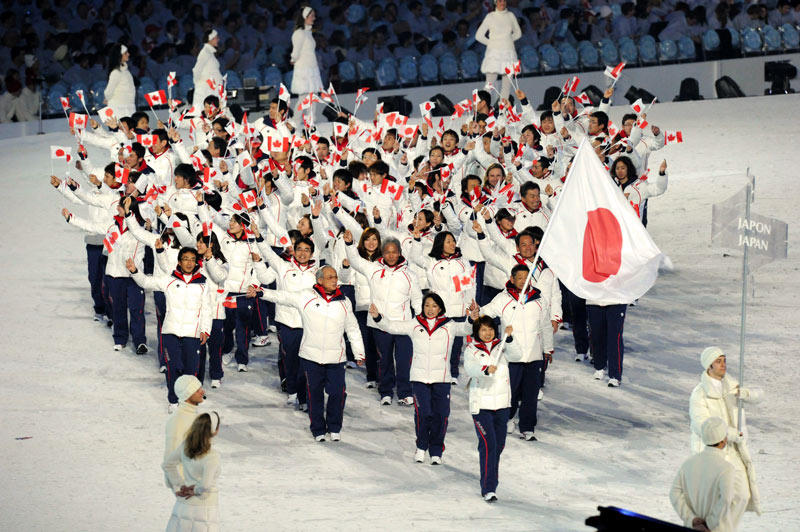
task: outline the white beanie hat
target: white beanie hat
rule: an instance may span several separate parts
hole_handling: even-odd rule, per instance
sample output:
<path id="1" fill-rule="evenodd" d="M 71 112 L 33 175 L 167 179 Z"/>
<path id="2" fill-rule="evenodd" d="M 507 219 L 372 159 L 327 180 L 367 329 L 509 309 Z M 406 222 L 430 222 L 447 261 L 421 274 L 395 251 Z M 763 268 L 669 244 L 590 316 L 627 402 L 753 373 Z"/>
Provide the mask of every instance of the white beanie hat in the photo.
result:
<path id="1" fill-rule="evenodd" d="M 194 375 L 182 375 L 176 379 L 174 386 L 174 390 L 180 402 L 184 402 L 201 387 L 201 383 Z"/>
<path id="2" fill-rule="evenodd" d="M 721 356 L 724 356 L 724 353 L 719 347 L 713 346 L 707 348 L 702 352 L 701 357 L 701 363 L 706 371 L 715 360 Z"/>
<path id="3" fill-rule="evenodd" d="M 716 445 L 723 441 L 727 436 L 727 425 L 720 417 L 710 417 L 701 425 L 701 436 L 704 445 Z"/>

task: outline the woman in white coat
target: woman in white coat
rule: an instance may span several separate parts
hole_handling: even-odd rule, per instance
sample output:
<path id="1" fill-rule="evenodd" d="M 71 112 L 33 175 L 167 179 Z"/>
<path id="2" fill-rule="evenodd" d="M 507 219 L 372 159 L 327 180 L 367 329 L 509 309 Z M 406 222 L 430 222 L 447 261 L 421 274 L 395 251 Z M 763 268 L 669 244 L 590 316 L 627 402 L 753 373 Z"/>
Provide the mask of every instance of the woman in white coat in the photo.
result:
<path id="1" fill-rule="evenodd" d="M 377 328 L 392 334 L 405 335 L 412 339 L 413 355 L 410 372 L 415 407 L 416 450 L 414 460 L 420 463 L 424 461 L 426 450 L 430 453 L 431 465 L 437 465 L 442 463 L 441 457 L 444 450 L 444 440 L 447 428 L 447 421 L 450 411 L 450 365 L 448 359 L 455 339 L 471 334 L 472 330 L 471 324 L 464 320 L 456 321 L 447 317 L 445 304 L 440 296 L 433 292 L 428 292 L 423 298 L 423 313 L 409 320 L 395 320 L 383 319 L 375 305 L 370 305 L 370 313 Z M 478 306 L 474 304 L 470 307 L 471 317 L 477 318 Z"/>
<path id="2" fill-rule="evenodd" d="M 481 494 L 486 502 L 495 502 L 497 498 L 495 492 L 498 484 L 499 464 L 500 456 L 504 448 L 511 401 L 510 377 L 507 363 L 521 360 L 522 354 L 512 336 L 513 327 L 509 325 L 505 330 L 507 336 L 505 344 L 501 345 L 493 318 L 481 316 L 473 324 L 473 335 L 475 342 L 469 345 L 464 352 L 465 371 L 472 379 L 469 394 L 469 405 L 478 438 L 478 448 L 480 456 Z M 500 348 L 503 352 L 498 356 Z"/>
<path id="3" fill-rule="evenodd" d="M 197 61 L 192 71 L 193 76 L 194 88 L 192 106 L 196 109 L 198 114 L 203 108 L 205 98 L 210 95 L 218 95 L 208 82 L 209 78 L 213 83 L 216 88 L 222 84 L 222 76 L 219 62 L 215 55 L 219 41 L 219 36 L 216 30 L 211 29 L 206 36 L 206 41 L 203 47 L 198 54 Z"/>
<path id="4" fill-rule="evenodd" d="M 133 78 L 127 66 L 130 55 L 126 46 L 117 44 L 112 47 L 109 59 L 109 77 L 107 85 L 104 91 L 104 104 L 112 108 L 117 119 L 127 116 L 131 117 L 136 110 L 135 103 L 136 91 Z"/>
<path id="5" fill-rule="evenodd" d="M 170 453 L 163 463 L 162 468 L 167 476 L 169 488 L 175 493 L 176 501 L 169 521 L 166 528 L 166 532 L 219 532 L 219 513 L 217 480 L 220 473 L 220 455 L 212 446 L 212 440 L 219 432 L 220 417 L 217 412 L 203 413 L 195 420 L 186 435 L 185 442 Z M 182 475 L 177 465 L 182 464 Z"/>
<path id="6" fill-rule="evenodd" d="M 301 11 L 295 25 L 295 30 L 292 36 L 292 43 L 291 62 L 294 66 L 291 88 L 291 92 L 297 95 L 301 100 L 309 93 L 316 93 L 323 89 L 320 73 L 315 52 L 316 43 L 312 34 L 312 29 L 316 16 L 315 11 L 310 6 L 304 6 Z"/>
<path id="7" fill-rule="evenodd" d="M 509 78 L 504 75 L 505 67 L 516 62 L 517 58 L 514 42 L 521 37 L 521 30 L 515 15 L 507 9 L 507 0 L 495 0 L 495 9 L 486 16 L 476 32 L 476 40 L 486 46 L 486 52 L 480 69 L 486 76 L 487 83 L 494 83 L 499 75 L 503 76 L 501 94 L 503 98 L 508 98 L 511 84 Z"/>

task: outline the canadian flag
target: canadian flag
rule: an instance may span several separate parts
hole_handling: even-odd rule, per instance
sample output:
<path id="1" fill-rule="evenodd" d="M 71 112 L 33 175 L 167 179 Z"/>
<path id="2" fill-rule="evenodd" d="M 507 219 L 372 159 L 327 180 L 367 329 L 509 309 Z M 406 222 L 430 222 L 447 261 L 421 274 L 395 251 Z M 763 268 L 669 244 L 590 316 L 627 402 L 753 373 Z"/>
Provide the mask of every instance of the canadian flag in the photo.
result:
<path id="1" fill-rule="evenodd" d="M 334 103 L 334 99 L 335 93 L 332 83 L 329 86 L 328 91 L 320 91 L 319 95 L 321 100 L 328 103 Z"/>
<path id="2" fill-rule="evenodd" d="M 454 284 L 455 292 L 461 292 L 475 286 L 475 282 L 476 272 L 477 265 L 475 265 L 470 272 L 463 275 L 457 275 L 452 277 L 453 282 Z"/>
<path id="3" fill-rule="evenodd" d="M 62 159 L 68 162 L 72 161 L 71 147 L 52 146 L 50 148 L 51 155 L 51 159 Z"/>
<path id="4" fill-rule="evenodd" d="M 81 103 L 85 106 L 85 102 L 84 91 L 82 90 L 76 90 L 76 94 Z"/>
<path id="5" fill-rule="evenodd" d="M 578 86 L 580 82 L 580 78 L 576 77 L 570 77 L 563 86 L 562 91 L 565 94 L 569 94 L 577 91 Z"/>
<path id="6" fill-rule="evenodd" d="M 167 86 L 170 87 L 177 85 L 176 72 L 169 72 L 166 80 L 167 82 Z"/>
<path id="7" fill-rule="evenodd" d="M 288 102 L 291 96 L 291 93 L 283 83 L 281 83 L 279 89 L 278 98 L 282 101 L 289 103 Z"/>
<path id="8" fill-rule="evenodd" d="M 286 137 L 267 137 L 267 151 L 273 152 L 288 152 L 290 148 L 290 138 Z"/>
<path id="9" fill-rule="evenodd" d="M 474 206 L 481 202 L 480 201 L 482 196 L 481 191 L 481 187 L 476 185 L 469 193 L 469 197 L 471 205 Z"/>
<path id="10" fill-rule="evenodd" d="M 149 106 L 164 105 L 167 103 L 166 95 L 164 90 L 160 90 L 148 93 L 144 97 Z"/>
<path id="11" fill-rule="evenodd" d="M 256 192 L 253 190 L 249 190 L 240 194 L 239 195 L 239 202 L 245 209 L 249 209 L 257 207 L 257 201 Z"/>
<path id="12" fill-rule="evenodd" d="M 590 98 L 585 92 L 581 92 L 580 94 L 575 96 L 575 101 L 584 105 L 591 105 L 592 103 Z"/>
<path id="13" fill-rule="evenodd" d="M 203 222 L 202 225 L 203 236 L 205 237 L 209 237 L 213 228 L 213 223 L 211 222 Z"/>
<path id="14" fill-rule="evenodd" d="M 560 199 L 545 232 L 539 249 L 540 255 L 563 283 L 577 296 L 586 299 L 627 304 L 643 296 L 655 282 L 663 255 L 655 244 L 621 191 L 614 183 L 588 142 L 584 141 L 576 154 L 562 190 Z"/>
<path id="15" fill-rule="evenodd" d="M 112 107 L 105 107 L 98 110 L 98 115 L 103 122 L 104 122 L 114 117 L 115 113 Z"/>
<path id="16" fill-rule="evenodd" d="M 614 80 L 618 79 L 621 72 L 627 63 L 621 61 L 617 66 L 613 67 L 608 66 L 605 68 L 604 75 Z"/>
<path id="17" fill-rule="evenodd" d="M 216 91 L 217 89 L 217 85 L 213 79 L 209 78 L 206 81 L 207 84 L 212 91 Z"/>
<path id="18" fill-rule="evenodd" d="M 631 106 L 633 110 L 637 115 L 642 113 L 644 109 L 644 104 L 641 98 L 635 101 Z"/>
<path id="19" fill-rule="evenodd" d="M 70 108 L 70 104 L 69 99 L 68 97 L 60 97 L 60 103 L 62 107 L 62 108 L 65 112 Z"/>
<path id="20" fill-rule="evenodd" d="M 203 182 L 208 185 L 217 177 L 217 171 L 209 167 L 203 167 Z M 194 167 L 194 160 L 193 165 Z"/>
<path id="21" fill-rule="evenodd" d="M 665 145 L 673 143 L 683 143 L 682 132 L 680 131 L 664 131 L 665 139 Z"/>
<path id="22" fill-rule="evenodd" d="M 311 108 L 312 104 L 319 101 L 313 93 L 309 93 L 299 104 L 296 110 L 300 111 Z"/>
<path id="23" fill-rule="evenodd" d="M 158 142 L 159 138 L 157 135 L 147 134 L 136 134 L 136 141 L 140 144 L 145 147 L 152 147 Z"/>
<path id="24" fill-rule="evenodd" d="M 404 137 L 411 139 L 415 136 L 419 128 L 418 124 L 411 126 L 404 126 L 399 130 L 399 134 Z"/>
<path id="25" fill-rule="evenodd" d="M 130 169 L 126 167 L 122 166 L 118 164 L 115 164 L 115 181 L 124 185 L 128 183 L 129 179 Z"/>
<path id="26" fill-rule="evenodd" d="M 109 229 L 104 237 L 103 244 L 108 253 L 112 252 L 120 237 L 120 229 L 115 225 Z"/>
<path id="27" fill-rule="evenodd" d="M 184 103 L 180 100 L 176 99 L 172 99 L 170 103 L 170 109 L 171 111 L 175 111 L 179 106 L 183 104 Z"/>
<path id="28" fill-rule="evenodd" d="M 356 101 L 361 100 L 362 96 L 369 90 L 369 87 L 364 87 L 357 90 L 356 99 Z"/>
<path id="29" fill-rule="evenodd" d="M 87 115 L 83 114 L 79 114 L 72 112 L 69 116 L 69 124 L 71 128 L 78 129 L 85 129 L 88 123 L 88 119 Z"/>
<path id="30" fill-rule="evenodd" d="M 440 176 L 443 181 L 447 181 L 450 177 L 453 168 L 453 164 L 451 163 L 445 166 L 444 166 L 439 169 Z"/>
<path id="31" fill-rule="evenodd" d="M 380 192 L 387 195 L 391 196 L 395 201 L 399 201 L 402 196 L 403 192 L 403 187 L 396 182 L 384 179 L 381 184 Z"/>

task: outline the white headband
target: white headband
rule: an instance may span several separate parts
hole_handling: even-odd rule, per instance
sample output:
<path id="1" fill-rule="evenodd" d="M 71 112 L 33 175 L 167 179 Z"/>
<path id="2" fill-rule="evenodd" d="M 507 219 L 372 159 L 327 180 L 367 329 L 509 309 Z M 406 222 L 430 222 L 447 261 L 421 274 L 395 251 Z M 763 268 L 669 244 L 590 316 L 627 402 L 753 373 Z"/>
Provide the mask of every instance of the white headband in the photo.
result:
<path id="1" fill-rule="evenodd" d="M 211 41 L 219 35 L 215 29 L 212 29 L 207 40 L 209 42 Z"/>
<path id="2" fill-rule="evenodd" d="M 303 9 L 302 14 L 303 19 L 307 18 L 313 11 L 314 10 L 310 7 L 308 6 Z"/>
<path id="3" fill-rule="evenodd" d="M 120 54 L 123 55 L 128 52 L 128 49 L 125 45 L 121 45 Z"/>
<path id="4" fill-rule="evenodd" d="M 214 434 L 217 430 L 219 426 L 220 421 L 220 417 L 218 413 L 216 411 L 212 411 L 209 415 L 211 420 L 211 433 Z"/>

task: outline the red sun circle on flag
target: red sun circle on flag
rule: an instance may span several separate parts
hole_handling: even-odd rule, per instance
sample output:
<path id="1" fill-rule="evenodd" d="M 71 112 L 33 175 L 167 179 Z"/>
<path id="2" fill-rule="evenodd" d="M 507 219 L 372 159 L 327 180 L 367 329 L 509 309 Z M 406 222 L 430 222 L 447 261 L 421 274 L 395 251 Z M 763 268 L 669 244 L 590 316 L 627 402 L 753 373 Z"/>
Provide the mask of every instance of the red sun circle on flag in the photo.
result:
<path id="1" fill-rule="evenodd" d="M 108 107 L 105 111 L 106 116 L 108 117 L 112 117 L 113 115 L 113 110 L 109 108 Z"/>
<path id="2" fill-rule="evenodd" d="M 55 153 L 57 157 L 63 157 L 65 154 L 64 150 L 62 149 L 57 149 Z"/>
<path id="3" fill-rule="evenodd" d="M 584 233 L 582 261 L 582 272 L 583 278 L 590 282 L 599 283 L 618 273 L 621 265 L 622 245 L 623 244 L 621 227 L 613 212 L 604 208 L 599 208 L 587 213 L 587 221 Z"/>

